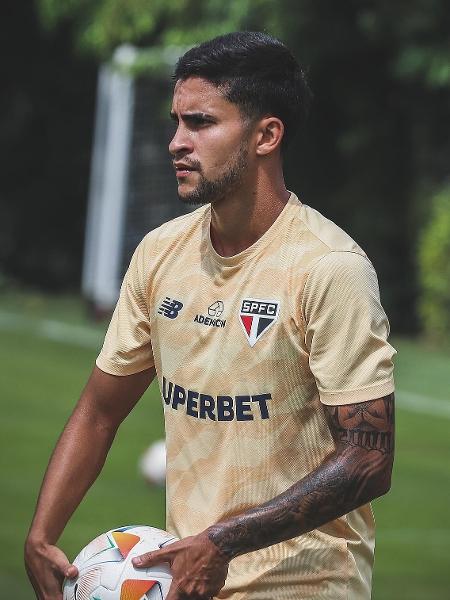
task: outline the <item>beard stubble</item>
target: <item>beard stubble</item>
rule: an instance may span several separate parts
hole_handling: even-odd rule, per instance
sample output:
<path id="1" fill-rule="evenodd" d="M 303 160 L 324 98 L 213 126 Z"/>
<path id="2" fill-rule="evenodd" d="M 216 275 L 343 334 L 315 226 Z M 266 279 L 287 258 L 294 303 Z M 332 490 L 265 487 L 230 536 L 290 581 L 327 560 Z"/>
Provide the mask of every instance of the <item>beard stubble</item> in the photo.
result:
<path id="1" fill-rule="evenodd" d="M 229 162 L 225 171 L 217 179 L 211 180 L 206 178 L 202 172 L 200 163 L 192 164 L 199 174 L 199 181 L 195 189 L 185 195 L 178 194 L 181 201 L 186 204 L 195 205 L 216 204 L 239 188 L 242 183 L 244 174 L 247 168 L 248 162 L 248 153 L 244 145 L 241 145 L 234 157 Z"/>

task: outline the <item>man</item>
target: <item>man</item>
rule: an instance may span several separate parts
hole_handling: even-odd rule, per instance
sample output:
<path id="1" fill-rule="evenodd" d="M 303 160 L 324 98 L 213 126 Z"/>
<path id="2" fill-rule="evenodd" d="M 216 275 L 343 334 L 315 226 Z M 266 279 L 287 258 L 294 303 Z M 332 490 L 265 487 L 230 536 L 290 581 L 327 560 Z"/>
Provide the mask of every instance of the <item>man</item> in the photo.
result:
<path id="1" fill-rule="evenodd" d="M 169 561 L 174 578 L 168 600 L 219 598 L 237 600 L 301 599 L 364 600 L 370 597 L 375 528 L 369 501 L 389 491 L 394 442 L 393 349 L 387 342 L 388 322 L 380 304 L 376 273 L 364 252 L 347 234 L 285 189 L 282 168 L 282 149 L 300 123 L 310 95 L 300 68 L 284 44 L 261 33 L 240 32 L 217 38 L 187 52 L 178 62 L 171 115 L 177 127 L 170 145 L 181 200 L 203 205 L 198 210 L 158 227 L 144 238 L 132 258 L 102 350 L 84 392 L 57 445 L 47 471 L 26 547 L 28 573 L 40 599 L 58 599 L 62 576 L 75 576 L 77 571 L 55 545 L 68 519 L 101 469 L 117 428 L 156 375 L 160 384 L 165 412 L 167 444 L 167 528 L 182 540 L 135 561 L 137 568 Z"/>

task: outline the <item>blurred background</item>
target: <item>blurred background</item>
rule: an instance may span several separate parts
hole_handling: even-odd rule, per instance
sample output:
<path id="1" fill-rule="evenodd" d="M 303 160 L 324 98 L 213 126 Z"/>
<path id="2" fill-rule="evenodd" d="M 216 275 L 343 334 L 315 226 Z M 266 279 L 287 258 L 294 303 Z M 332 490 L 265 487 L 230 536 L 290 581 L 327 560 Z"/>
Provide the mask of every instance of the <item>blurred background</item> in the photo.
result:
<path id="1" fill-rule="evenodd" d="M 450 518 L 448 508 L 450 493 L 450 128 L 450 4 L 444 0 L 413 0 L 409 2 L 306 0 L 173 0 L 169 3 L 156 0 L 3 0 L 0 9 L 1 84 L 0 111 L 0 338 L 1 392 L 0 597 L 33 598 L 22 567 L 22 547 L 48 456 L 91 369 L 132 250 L 147 231 L 182 212 L 168 158 L 170 74 L 177 57 L 190 46 L 221 33 L 241 29 L 264 30 L 285 41 L 307 71 L 315 98 L 308 124 L 286 158 L 286 178 L 289 189 L 344 228 L 369 254 L 378 272 L 383 304 L 391 321 L 392 343 L 397 349 L 397 455 L 392 492 L 374 504 L 378 532 L 373 596 L 375 600 L 450 599 Z M 152 387 L 121 428 L 103 473 L 71 521 L 60 543 L 71 558 L 97 533 L 124 524 L 145 523 L 164 527 L 164 489 L 148 486 L 138 469 L 138 461 L 150 443 L 163 437 L 162 410 L 157 389 Z"/>

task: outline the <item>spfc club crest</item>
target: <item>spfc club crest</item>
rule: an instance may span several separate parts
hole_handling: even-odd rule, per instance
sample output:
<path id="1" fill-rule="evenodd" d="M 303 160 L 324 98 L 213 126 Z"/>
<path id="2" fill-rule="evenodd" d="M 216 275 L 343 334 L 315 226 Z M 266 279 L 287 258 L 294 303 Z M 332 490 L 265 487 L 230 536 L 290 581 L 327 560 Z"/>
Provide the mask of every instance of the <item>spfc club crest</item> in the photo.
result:
<path id="1" fill-rule="evenodd" d="M 278 317 L 280 304 L 278 301 L 247 298 L 242 301 L 239 316 L 245 333 L 251 347 L 253 347 L 263 334 L 274 324 Z"/>

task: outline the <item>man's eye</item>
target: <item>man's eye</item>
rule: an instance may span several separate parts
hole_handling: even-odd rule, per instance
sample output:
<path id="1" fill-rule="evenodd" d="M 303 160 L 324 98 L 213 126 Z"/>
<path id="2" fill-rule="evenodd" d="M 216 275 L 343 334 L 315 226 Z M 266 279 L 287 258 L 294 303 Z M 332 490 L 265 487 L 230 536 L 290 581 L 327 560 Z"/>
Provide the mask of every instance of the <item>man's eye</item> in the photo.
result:
<path id="1" fill-rule="evenodd" d="M 197 127 L 205 125 L 209 123 L 209 121 L 203 117 L 199 117 L 193 116 L 186 120 L 191 124 L 191 126 Z"/>

